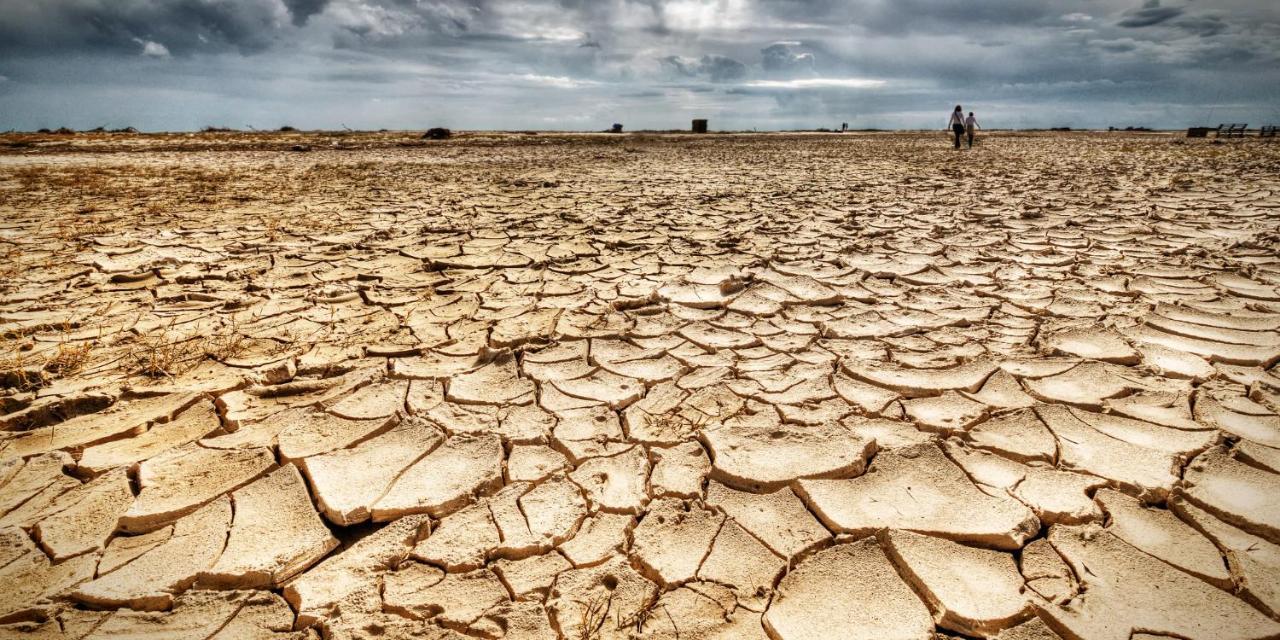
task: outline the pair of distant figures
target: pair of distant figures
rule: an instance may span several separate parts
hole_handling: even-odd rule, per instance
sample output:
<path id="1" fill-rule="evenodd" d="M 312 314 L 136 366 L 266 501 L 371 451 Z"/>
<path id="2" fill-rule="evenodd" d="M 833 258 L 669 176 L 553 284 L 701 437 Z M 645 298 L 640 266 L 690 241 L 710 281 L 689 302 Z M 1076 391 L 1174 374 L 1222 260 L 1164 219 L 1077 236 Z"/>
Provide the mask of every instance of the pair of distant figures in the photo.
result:
<path id="1" fill-rule="evenodd" d="M 950 116 L 949 127 L 954 134 L 954 149 L 960 149 L 962 137 L 967 136 L 968 148 L 972 148 L 975 133 L 975 129 L 980 128 L 973 112 L 970 112 L 966 118 L 961 105 L 957 105 Z"/>

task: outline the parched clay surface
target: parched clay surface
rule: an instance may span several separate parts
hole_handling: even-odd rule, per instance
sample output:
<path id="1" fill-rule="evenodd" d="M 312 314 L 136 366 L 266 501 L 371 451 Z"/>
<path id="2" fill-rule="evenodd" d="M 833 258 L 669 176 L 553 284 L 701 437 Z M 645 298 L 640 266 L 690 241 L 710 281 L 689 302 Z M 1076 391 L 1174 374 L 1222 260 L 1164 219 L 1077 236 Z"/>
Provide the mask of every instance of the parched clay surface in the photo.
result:
<path id="1" fill-rule="evenodd" d="M 1159 639 L 1280 638 L 1280 146 L 1245 140 L 1216 144 L 1157 135 L 989 134 L 982 148 L 960 156 L 932 136 L 470 134 L 428 144 L 404 133 L 350 134 L 82 135 L 0 146 L 0 619 L 0 638 L 563 639 Z"/>

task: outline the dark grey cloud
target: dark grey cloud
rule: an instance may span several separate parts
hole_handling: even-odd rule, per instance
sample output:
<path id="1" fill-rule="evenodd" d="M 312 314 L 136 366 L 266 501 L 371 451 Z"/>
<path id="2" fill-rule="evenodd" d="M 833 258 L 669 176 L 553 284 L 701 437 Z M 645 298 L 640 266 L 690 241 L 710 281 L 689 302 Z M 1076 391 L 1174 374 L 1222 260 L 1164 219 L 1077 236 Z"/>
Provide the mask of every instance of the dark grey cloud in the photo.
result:
<path id="1" fill-rule="evenodd" d="M 1023 0 L 987 0 L 980 2 L 960 2 L 941 0 L 780 0 L 767 3 L 764 8 L 773 18 L 809 26 L 830 26 L 846 29 L 858 29 L 877 34 L 934 33 L 965 33 L 976 29 L 1012 25 L 1030 25 L 1048 21 L 1068 12 L 1061 9 L 1062 4 L 1087 6 L 1086 2 L 1030 2 Z"/>
<path id="2" fill-rule="evenodd" d="M 1097 43 L 1097 46 L 1102 50 L 1114 53 L 1125 53 L 1137 50 L 1137 44 L 1131 41 L 1109 41 Z"/>
<path id="3" fill-rule="evenodd" d="M 1212 37 L 1227 31 L 1229 27 L 1228 23 L 1220 16 L 1214 15 L 1202 15 L 1200 16 L 1189 16 L 1172 23 L 1177 27 L 1201 37 Z"/>
<path id="4" fill-rule="evenodd" d="M 0 22 L 0 49 L 13 52 L 44 51 L 75 53 L 109 52 L 138 53 L 149 42 L 157 43 L 178 54 L 235 50 L 245 54 L 266 51 L 275 43 L 288 15 L 287 8 L 278 0 L 112 0 L 108 2 L 93 0 L 52 0 L 45 2 L 29 2 L 14 0 L 5 12 L 7 18 Z"/>
<path id="5" fill-rule="evenodd" d="M 729 57 L 717 55 L 705 55 L 701 60 L 701 68 L 711 82 L 720 83 L 743 79 L 747 74 L 746 65 Z"/>
<path id="6" fill-rule="evenodd" d="M 739 80 L 747 76 L 747 66 L 732 58 L 720 55 L 705 55 L 698 59 L 690 59 L 677 56 L 667 56 L 660 59 L 660 63 L 669 71 L 676 75 L 691 78 L 702 77 L 714 83 L 723 83 Z"/>
<path id="7" fill-rule="evenodd" d="M 1172 124 L 1192 117 L 1204 102 L 1227 102 L 1242 110 L 1271 108 L 1280 80 L 1280 4 L 1263 0 L 1088 0 L 956 2 L 949 0 L 164 0 L 0 0 L 0 105 L 0 127 L 97 126 L 107 113 L 134 120 L 117 124 L 156 128 L 191 128 L 213 123 L 308 126 L 418 126 L 423 119 L 457 127 L 600 128 L 612 122 L 666 129 L 675 121 L 703 115 L 733 128 L 815 126 L 847 121 L 862 126 L 932 126 L 935 106 L 990 102 L 997 116 L 1026 125 L 1111 125 L 1099 113 L 1129 109 Z"/>
<path id="8" fill-rule="evenodd" d="M 1127 13 L 1117 24 L 1122 27 L 1129 28 L 1142 28 L 1160 24 L 1182 15 L 1186 10 L 1180 7 L 1161 7 L 1158 2 L 1150 2 L 1142 8 Z"/>
<path id="9" fill-rule="evenodd" d="M 770 73 L 786 75 L 804 74 L 811 75 L 815 72 L 815 58 L 813 53 L 798 51 L 798 43 L 782 42 L 770 45 L 761 50 L 763 70 Z"/>
<path id="10" fill-rule="evenodd" d="M 310 17 L 321 12 L 329 4 L 329 0 L 282 0 L 292 16 L 292 21 L 295 26 L 301 26 L 305 24 Z"/>

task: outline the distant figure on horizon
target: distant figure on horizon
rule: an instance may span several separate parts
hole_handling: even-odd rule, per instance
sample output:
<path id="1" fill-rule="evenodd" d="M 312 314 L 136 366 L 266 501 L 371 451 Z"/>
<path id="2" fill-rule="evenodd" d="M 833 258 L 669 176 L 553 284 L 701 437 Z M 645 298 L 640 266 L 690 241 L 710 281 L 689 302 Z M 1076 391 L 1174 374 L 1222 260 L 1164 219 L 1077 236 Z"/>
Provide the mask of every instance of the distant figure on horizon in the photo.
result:
<path id="1" fill-rule="evenodd" d="M 949 122 L 949 126 L 954 134 L 954 149 L 961 149 L 961 139 L 965 132 L 965 119 L 962 107 L 961 105 L 957 105 L 951 114 Z"/>
<path id="2" fill-rule="evenodd" d="M 965 121 L 965 127 L 967 136 L 968 148 L 972 148 L 976 129 L 980 128 L 973 112 L 971 111 Z"/>

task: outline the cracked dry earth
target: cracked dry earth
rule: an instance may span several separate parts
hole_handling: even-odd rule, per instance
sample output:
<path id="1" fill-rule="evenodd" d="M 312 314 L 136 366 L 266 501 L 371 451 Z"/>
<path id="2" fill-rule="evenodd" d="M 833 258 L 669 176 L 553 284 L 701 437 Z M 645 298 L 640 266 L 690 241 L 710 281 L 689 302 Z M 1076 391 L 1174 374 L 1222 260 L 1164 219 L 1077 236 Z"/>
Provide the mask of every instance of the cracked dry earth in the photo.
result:
<path id="1" fill-rule="evenodd" d="M 1280 637 L 1280 163 L 1280 145 L 1175 143 L 1168 136 L 990 135 L 976 152 L 954 154 L 939 136 L 480 136 L 405 148 L 390 134 L 303 155 L 220 137 L 188 150 L 165 137 L 133 137 L 115 147 L 25 151 L 0 157 L 3 371 L 0 375 L 0 638 L 710 638 L 1262 639 Z"/>

